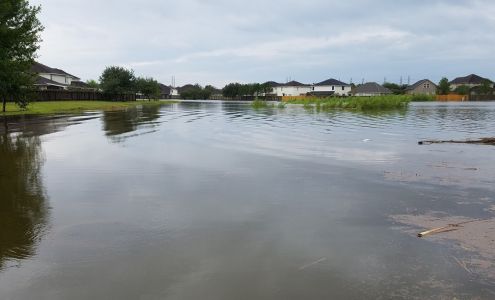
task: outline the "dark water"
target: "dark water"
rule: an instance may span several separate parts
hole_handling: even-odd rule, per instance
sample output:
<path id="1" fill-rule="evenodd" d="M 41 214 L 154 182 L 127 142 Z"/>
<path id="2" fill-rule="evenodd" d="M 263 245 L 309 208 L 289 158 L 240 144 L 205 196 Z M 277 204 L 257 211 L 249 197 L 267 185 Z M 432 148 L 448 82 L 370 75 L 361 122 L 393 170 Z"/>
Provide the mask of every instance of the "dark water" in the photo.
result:
<path id="1" fill-rule="evenodd" d="M 488 208 L 495 204 L 495 147 L 474 145 L 416 145 L 420 139 L 460 139 L 495 136 L 495 103 L 443 104 L 415 104 L 405 111 L 359 114 L 347 112 L 310 112 L 299 106 L 253 110 L 248 104 L 194 102 L 134 109 L 123 112 L 90 113 L 80 116 L 37 117 L 5 121 L 0 132 L 0 299 L 384 299 L 495 298 L 495 282 L 490 277 L 467 273 L 449 258 L 456 250 L 450 246 L 419 239 L 395 228 L 391 215 L 440 211 L 450 215 L 478 218 L 493 215 Z"/>

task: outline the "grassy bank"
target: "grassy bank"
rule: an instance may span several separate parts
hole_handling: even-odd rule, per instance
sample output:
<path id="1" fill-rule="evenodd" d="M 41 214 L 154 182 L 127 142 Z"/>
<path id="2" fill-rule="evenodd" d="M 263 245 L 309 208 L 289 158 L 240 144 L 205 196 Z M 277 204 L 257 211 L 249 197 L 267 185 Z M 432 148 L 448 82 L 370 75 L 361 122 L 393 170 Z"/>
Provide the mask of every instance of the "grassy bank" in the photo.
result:
<path id="1" fill-rule="evenodd" d="M 388 109 L 394 109 L 405 108 L 412 100 L 412 96 L 394 95 L 388 95 L 386 96 L 364 97 L 331 98 L 308 98 L 296 100 L 290 100 L 284 103 L 295 104 L 302 104 L 307 108 L 315 107 L 315 108 L 324 110 L 327 109 L 339 109 L 362 110 L 371 110 L 375 109 L 379 110 Z"/>
<path id="2" fill-rule="evenodd" d="M 75 113 L 84 111 L 101 110 L 121 110 L 130 107 L 134 107 L 140 105 L 160 105 L 166 103 L 176 103 L 173 101 L 147 101 L 125 102 L 97 101 L 51 101 L 49 102 L 34 102 L 30 103 L 27 109 L 22 109 L 13 103 L 7 103 L 6 112 L 0 112 L 0 116 L 27 115 L 37 115 L 61 113 Z"/>

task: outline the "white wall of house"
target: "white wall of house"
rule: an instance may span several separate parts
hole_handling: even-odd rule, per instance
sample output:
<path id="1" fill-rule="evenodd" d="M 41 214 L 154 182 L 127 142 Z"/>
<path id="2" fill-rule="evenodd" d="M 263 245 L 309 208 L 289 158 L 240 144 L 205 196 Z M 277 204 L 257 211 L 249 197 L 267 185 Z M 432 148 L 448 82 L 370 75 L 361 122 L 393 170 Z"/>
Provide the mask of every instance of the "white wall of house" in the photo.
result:
<path id="1" fill-rule="evenodd" d="M 309 86 L 276 86 L 278 87 L 273 87 L 273 94 L 275 94 L 278 96 L 298 96 L 305 95 L 310 92 L 311 92 L 311 87 Z"/>
<path id="2" fill-rule="evenodd" d="M 317 92 L 333 92 L 336 94 L 334 95 L 346 96 L 350 94 L 351 92 L 351 86 L 335 85 L 316 85 L 312 87 L 312 91 Z"/>
<path id="3" fill-rule="evenodd" d="M 451 84 L 451 90 L 455 90 L 457 88 L 461 86 L 468 86 L 470 88 L 476 87 L 479 86 L 483 85 L 481 84 L 471 84 L 467 83 L 465 84 Z M 493 84 L 489 85 L 493 88 L 494 85 Z"/>
<path id="4" fill-rule="evenodd" d="M 74 79 L 73 77 L 67 75 L 55 74 L 40 73 L 39 76 L 43 77 L 47 79 L 51 80 L 64 85 L 70 85 Z"/>
<path id="5" fill-rule="evenodd" d="M 171 96 L 178 96 L 179 94 L 179 92 L 177 88 L 173 88 L 173 86 L 170 91 Z"/>
<path id="6" fill-rule="evenodd" d="M 388 94 L 382 93 L 357 93 L 353 96 L 360 97 L 370 97 L 377 96 L 386 95 Z"/>

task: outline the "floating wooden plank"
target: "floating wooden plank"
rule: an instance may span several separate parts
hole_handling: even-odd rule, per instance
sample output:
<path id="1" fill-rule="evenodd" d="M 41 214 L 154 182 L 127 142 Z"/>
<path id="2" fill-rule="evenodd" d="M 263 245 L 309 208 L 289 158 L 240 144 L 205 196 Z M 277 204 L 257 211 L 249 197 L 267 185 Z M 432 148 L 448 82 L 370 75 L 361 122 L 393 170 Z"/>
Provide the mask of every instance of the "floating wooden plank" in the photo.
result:
<path id="1" fill-rule="evenodd" d="M 469 140 L 429 140 L 419 141 L 418 144 L 421 145 L 437 144 L 446 143 L 469 144 L 490 145 L 495 145 L 495 138 L 479 138 L 481 139 Z"/>

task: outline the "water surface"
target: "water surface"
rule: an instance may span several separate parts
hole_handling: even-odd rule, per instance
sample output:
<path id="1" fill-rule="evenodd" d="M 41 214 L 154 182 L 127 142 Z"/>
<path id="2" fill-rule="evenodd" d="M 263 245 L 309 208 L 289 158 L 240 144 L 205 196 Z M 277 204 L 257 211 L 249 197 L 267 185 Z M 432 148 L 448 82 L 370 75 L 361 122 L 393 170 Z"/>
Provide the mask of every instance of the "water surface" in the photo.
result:
<path id="1" fill-rule="evenodd" d="M 476 255 L 452 246 L 417 238 L 400 230 L 390 216 L 439 212 L 449 215 L 476 218 L 493 217 L 495 201 L 495 147 L 475 145 L 416 145 L 421 139 L 462 139 L 495 136 L 495 103 L 413 104 L 408 110 L 368 113 L 307 111 L 300 106 L 254 110 L 246 103 L 186 102 L 170 105 L 146 107 L 112 112 L 94 112 L 76 116 L 29 117 L 5 120 L 0 131 L 0 299 L 376 299 L 401 298 L 408 299 L 469 298 L 494 299 L 495 280 L 486 273 L 467 272 L 452 259 Z"/>

